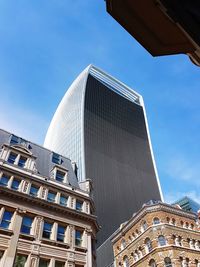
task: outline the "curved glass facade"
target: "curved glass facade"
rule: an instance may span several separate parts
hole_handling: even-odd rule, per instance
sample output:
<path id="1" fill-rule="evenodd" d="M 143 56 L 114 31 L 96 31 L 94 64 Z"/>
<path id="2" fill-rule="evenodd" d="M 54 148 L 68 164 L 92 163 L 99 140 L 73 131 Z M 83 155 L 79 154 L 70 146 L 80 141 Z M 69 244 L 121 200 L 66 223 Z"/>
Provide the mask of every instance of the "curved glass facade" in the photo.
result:
<path id="1" fill-rule="evenodd" d="M 130 218 L 134 212 L 141 208 L 142 204 L 152 199 L 161 200 L 161 191 L 154 161 L 142 97 L 138 94 L 120 82 L 93 66 L 89 66 L 75 81 L 69 89 L 60 104 L 56 112 L 48 131 L 45 142 L 45 146 L 76 161 L 79 169 L 78 177 L 80 181 L 88 178 L 92 179 L 94 187 L 94 199 L 98 220 L 102 228 L 98 236 L 98 245 L 102 244 L 119 226 L 123 222 Z"/>

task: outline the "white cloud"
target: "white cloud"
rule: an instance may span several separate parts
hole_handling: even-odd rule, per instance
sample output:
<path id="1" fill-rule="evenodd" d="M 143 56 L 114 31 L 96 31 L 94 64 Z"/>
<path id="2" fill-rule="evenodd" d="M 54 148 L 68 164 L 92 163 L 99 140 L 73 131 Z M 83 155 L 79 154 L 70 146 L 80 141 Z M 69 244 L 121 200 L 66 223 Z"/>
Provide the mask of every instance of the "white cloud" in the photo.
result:
<path id="1" fill-rule="evenodd" d="M 189 183 L 195 185 L 200 185 L 199 172 L 200 174 L 200 160 L 198 159 L 193 160 L 188 153 L 188 157 L 186 157 L 178 155 L 173 155 L 173 156 L 170 160 L 165 166 L 165 171 L 167 174 L 168 175 L 175 180 L 180 180 L 186 183 Z"/>

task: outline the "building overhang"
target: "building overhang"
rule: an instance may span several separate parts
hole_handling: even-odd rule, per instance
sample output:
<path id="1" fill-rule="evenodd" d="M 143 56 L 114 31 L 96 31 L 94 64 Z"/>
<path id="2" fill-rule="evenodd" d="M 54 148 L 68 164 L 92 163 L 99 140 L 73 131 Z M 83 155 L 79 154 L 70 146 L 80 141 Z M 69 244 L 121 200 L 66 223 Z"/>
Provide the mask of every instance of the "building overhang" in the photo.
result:
<path id="1" fill-rule="evenodd" d="M 197 14 L 195 18 L 195 7 L 200 9 L 200 4 L 193 0 L 189 4 L 188 0 L 187 6 L 182 4 L 181 1 L 161 0 L 142 0 L 138 1 L 126 0 L 106 0 L 107 9 L 108 13 L 124 27 L 152 56 L 158 56 L 183 53 L 188 54 L 193 62 L 194 63 L 200 66 L 200 29 L 199 24 L 200 16 L 196 10 Z"/>

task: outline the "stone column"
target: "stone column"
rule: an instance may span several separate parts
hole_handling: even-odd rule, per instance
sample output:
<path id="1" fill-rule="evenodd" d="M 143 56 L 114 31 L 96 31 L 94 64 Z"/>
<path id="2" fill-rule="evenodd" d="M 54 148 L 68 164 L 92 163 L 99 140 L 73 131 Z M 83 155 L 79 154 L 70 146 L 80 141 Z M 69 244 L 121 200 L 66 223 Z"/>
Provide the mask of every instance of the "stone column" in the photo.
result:
<path id="1" fill-rule="evenodd" d="M 21 227 L 23 216 L 23 215 L 25 212 L 25 211 L 21 209 L 17 209 L 14 215 L 12 226 L 13 234 L 11 237 L 10 241 L 10 245 L 4 254 L 4 255 L 1 262 L 1 267 L 4 267 L 13 266 L 14 263 L 17 246 L 18 241 Z"/>
<path id="2" fill-rule="evenodd" d="M 86 240 L 87 256 L 87 267 L 92 267 L 92 261 L 93 263 L 92 254 L 92 231 L 89 229 L 87 229 L 85 230 Z"/>

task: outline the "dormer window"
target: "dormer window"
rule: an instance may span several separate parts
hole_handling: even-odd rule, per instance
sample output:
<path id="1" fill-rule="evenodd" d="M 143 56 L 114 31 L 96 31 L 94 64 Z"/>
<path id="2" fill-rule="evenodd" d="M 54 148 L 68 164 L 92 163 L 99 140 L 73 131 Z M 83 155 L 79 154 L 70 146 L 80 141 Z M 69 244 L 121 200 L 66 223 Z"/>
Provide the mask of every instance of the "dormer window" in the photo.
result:
<path id="1" fill-rule="evenodd" d="M 78 211 L 82 211 L 83 207 L 83 202 L 79 200 L 76 200 L 76 210 Z"/>
<path id="2" fill-rule="evenodd" d="M 52 155 L 52 162 L 56 164 L 61 164 L 61 156 L 58 154 L 53 152 Z"/>
<path id="3" fill-rule="evenodd" d="M 17 136 L 13 135 L 11 137 L 10 144 L 18 144 L 19 142 L 18 138 L 19 139 Z"/>
<path id="4" fill-rule="evenodd" d="M 17 154 L 16 154 L 12 152 L 9 154 L 8 161 L 7 159 L 8 163 L 13 164 L 14 164 L 17 157 Z"/>
<path id="5" fill-rule="evenodd" d="M 68 171 L 68 170 L 60 166 L 55 165 L 51 171 L 51 178 L 55 180 L 60 183 L 68 183 L 67 177 Z"/>
<path id="6" fill-rule="evenodd" d="M 65 174 L 65 173 L 59 170 L 57 170 L 56 173 L 56 179 L 58 182 L 62 182 L 63 183 L 64 182 Z"/>
<path id="7" fill-rule="evenodd" d="M 24 168 L 26 163 L 27 158 L 26 158 L 22 156 L 21 155 L 18 162 L 18 166 L 22 168 Z"/>

